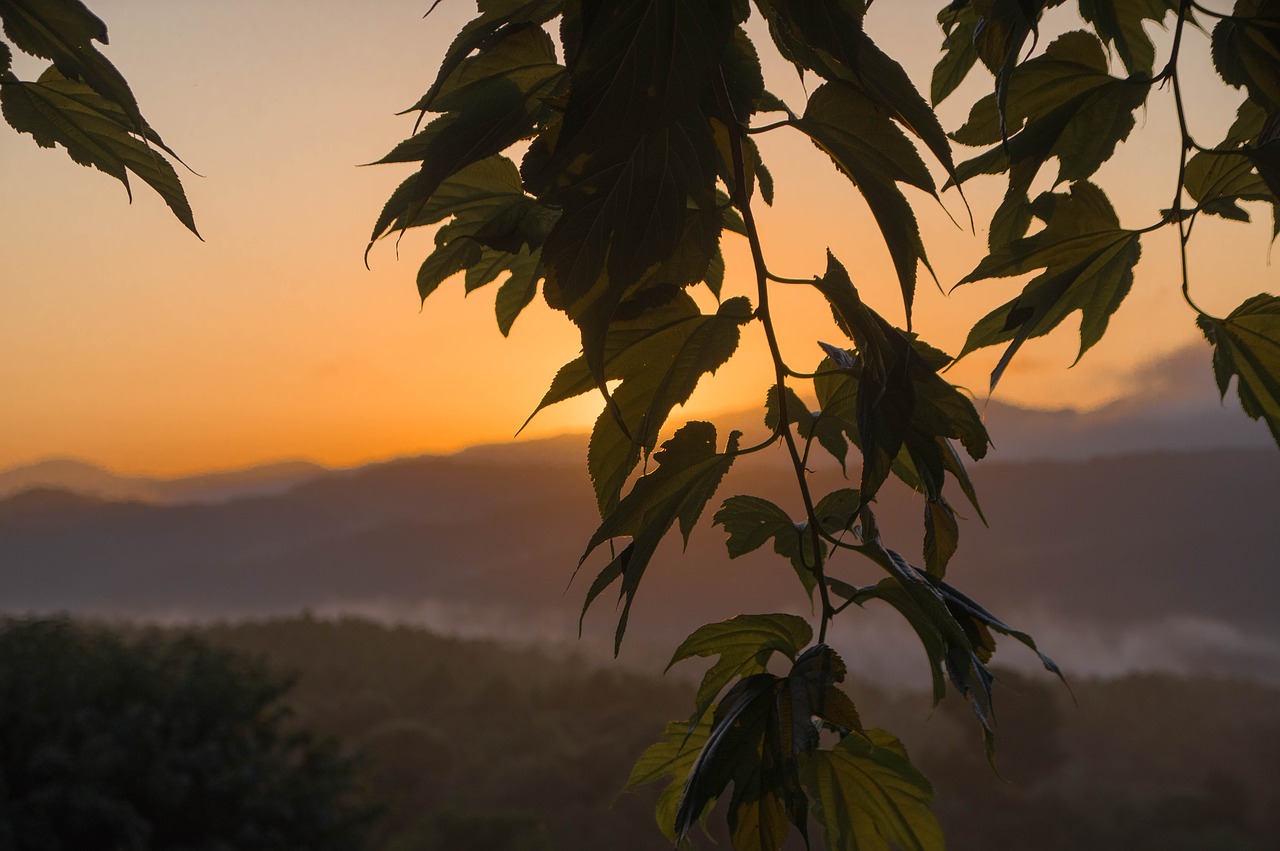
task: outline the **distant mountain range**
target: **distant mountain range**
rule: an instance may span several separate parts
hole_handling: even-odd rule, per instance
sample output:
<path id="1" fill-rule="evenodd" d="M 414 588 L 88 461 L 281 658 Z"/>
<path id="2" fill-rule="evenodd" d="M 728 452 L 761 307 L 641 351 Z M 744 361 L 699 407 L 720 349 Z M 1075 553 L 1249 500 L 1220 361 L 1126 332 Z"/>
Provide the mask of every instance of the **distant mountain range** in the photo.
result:
<path id="1" fill-rule="evenodd" d="M 337 470 L 300 462 L 180 479 L 125 478 L 79 462 L 49 462 L 0 473 L 0 608 L 9 612 L 66 610 L 81 614 L 163 620 L 348 612 L 419 623 L 460 634 L 563 641 L 575 638 L 580 601 L 599 563 L 589 562 L 572 588 L 564 590 L 598 518 L 583 463 L 586 436 L 571 435 Z M 1250 676 L 1280 683 L 1280 569 L 1280 458 L 1264 427 L 1203 392 L 1203 376 L 1181 380 L 1166 366 L 1125 401 L 1089 413 L 1028 411 L 990 402 L 984 412 L 999 447 L 973 471 L 991 529 L 972 518 L 962 524 L 961 546 L 948 578 L 1007 620 L 1033 629 L 1051 654 L 1073 669 L 1109 675 L 1142 668 Z M 626 653 L 634 659 L 656 659 L 698 624 L 742 612 L 809 608 L 791 571 L 763 552 L 730 562 L 720 529 L 710 528 L 713 502 L 684 555 L 674 537 L 661 550 L 636 601 Z M 871 608 L 837 627 L 834 638 L 857 647 L 855 668 L 882 677 L 909 677 L 921 667 L 915 640 L 900 623 Z M 720 495 L 754 492 L 798 514 L 780 453 L 757 455 L 731 473 Z M 891 488 L 881 493 L 877 513 L 889 545 L 919 560 L 922 510 L 914 493 Z M 604 598 L 584 622 L 588 650 L 607 647 L 614 614 Z M 835 569 L 852 582 L 874 581 L 874 571 L 848 560 Z M 728 427 L 760 429 L 754 414 L 716 418 Z M 849 484 L 833 474 L 815 478 L 818 490 Z M 1035 661 L 1016 649 L 1003 662 Z M 1133 453 L 1141 445 L 1165 451 Z"/>

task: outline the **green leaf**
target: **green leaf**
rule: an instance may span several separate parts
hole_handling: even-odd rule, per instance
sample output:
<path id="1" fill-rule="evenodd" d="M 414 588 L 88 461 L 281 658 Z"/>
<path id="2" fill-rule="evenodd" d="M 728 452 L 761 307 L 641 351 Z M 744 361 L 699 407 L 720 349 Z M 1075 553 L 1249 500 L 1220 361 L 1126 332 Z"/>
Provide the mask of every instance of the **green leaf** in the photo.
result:
<path id="1" fill-rule="evenodd" d="M 0 42 L 0 76 L 7 73 L 11 70 L 12 52 L 6 43 Z"/>
<path id="2" fill-rule="evenodd" d="M 816 439 L 820 445 L 841 463 L 842 471 L 845 470 L 845 460 L 847 449 L 840 423 L 831 417 L 809 411 L 806 405 L 789 386 L 786 390 L 786 418 L 789 423 L 795 425 L 797 433 L 807 442 Z M 779 411 L 777 386 L 770 388 L 766 398 L 764 423 L 768 429 L 777 433 L 779 424 Z"/>
<path id="3" fill-rule="evenodd" d="M 677 291 L 668 302 L 637 317 L 613 322 L 606 339 L 603 355 L 605 379 L 622 381 L 612 394 L 613 406 L 604 410 L 594 425 L 587 462 L 602 513 L 608 513 L 642 453 L 653 448 L 672 408 L 687 401 L 703 375 L 715 372 L 736 350 L 742 325 L 751 319 L 751 306 L 743 296 L 724 301 L 715 314 L 703 315 L 689 295 Z M 583 355 L 561 368 L 530 419 L 547 406 L 587 393 L 597 385 Z M 620 428 L 616 417 L 621 417 L 627 430 Z"/>
<path id="4" fill-rule="evenodd" d="M 481 15 L 465 25 L 448 48 L 437 76 L 430 89 L 409 111 L 424 111 L 433 109 L 437 96 L 469 55 L 502 31 L 518 28 L 522 24 L 543 24 L 561 12 L 565 0 L 484 0 L 478 4 Z"/>
<path id="5" fill-rule="evenodd" d="M 390 231 L 425 223 L 424 214 L 441 185 L 467 167 L 498 154 L 531 132 L 546 109 L 545 102 L 564 84 L 565 70 L 555 62 L 554 48 L 548 36 L 537 27 L 515 27 L 480 55 L 463 60 L 450 77 L 453 85 L 444 104 L 449 110 L 429 123 L 424 129 L 398 145 L 378 163 L 421 162 L 420 170 L 396 189 L 375 224 L 369 245 Z M 425 219 L 449 210 L 441 202 Z"/>
<path id="6" fill-rule="evenodd" d="M 716 453 L 716 428 L 708 422 L 693 421 L 684 426 L 653 455 L 658 467 L 638 480 L 631 490 L 605 518 L 590 540 L 578 566 L 600 545 L 613 538 L 632 537 L 631 545 L 605 567 L 598 579 L 608 577 L 607 585 L 620 578 L 622 583 L 620 595 L 625 600 L 615 635 L 615 655 L 619 650 L 633 600 L 647 565 L 662 538 L 677 521 L 686 544 L 694 525 L 734 460 L 738 445 L 739 432 L 731 432 L 725 453 Z M 592 599 L 601 592 L 594 587 L 583 609 L 583 616 Z"/>
<path id="7" fill-rule="evenodd" d="M 1280 108 L 1280 11 L 1271 0 L 1237 0 L 1232 16 L 1221 19 L 1213 30 L 1211 41 L 1213 62 L 1224 81 L 1233 86 L 1245 88 L 1250 99 L 1262 107 L 1268 114 Z"/>
<path id="8" fill-rule="evenodd" d="M 726 542 L 730 559 L 752 552 L 771 540 L 775 552 L 789 560 L 810 599 L 816 584 L 813 541 L 805 523 L 796 524 L 782 509 L 767 500 L 752 496 L 734 496 L 726 500 L 714 516 L 713 523 L 724 527 L 728 535 Z M 822 548 L 824 557 L 826 549 L 824 544 Z"/>
<path id="9" fill-rule="evenodd" d="M 1010 344 L 990 377 L 993 390 L 1012 357 L 1024 341 L 1050 332 L 1076 309 L 1082 312 L 1080 357 L 1102 337 L 1111 316 L 1129 292 L 1140 253 L 1140 233 L 1122 228 L 1112 206 L 1102 191 L 1089 182 L 1075 183 L 1068 194 L 1043 193 L 1033 204 L 1033 213 L 1046 223 L 1042 231 L 993 250 L 960 284 L 991 278 L 1019 275 L 1038 269 L 1045 270 L 1027 284 L 1020 295 L 988 314 L 972 327 L 960 357 L 980 348 L 1006 342 Z"/>
<path id="10" fill-rule="evenodd" d="M 889 849 L 890 844 L 905 851 L 941 851 L 944 847 L 941 828 L 930 810 L 933 794 L 930 784 L 910 762 L 900 742 L 883 730 L 874 729 L 845 736 L 832 750 L 807 753 L 801 759 L 801 776 L 805 787 L 814 801 L 817 819 L 822 826 L 828 851 L 867 851 L 871 849 Z"/>
<path id="11" fill-rule="evenodd" d="M 538 282 L 543 278 L 543 272 L 540 259 L 529 254 L 526 260 L 524 256 L 517 257 L 510 266 L 510 275 L 500 287 L 495 302 L 495 310 L 498 326 L 503 336 L 508 336 L 515 319 L 532 301 L 537 291 Z"/>
<path id="12" fill-rule="evenodd" d="M 57 67 L 50 67 L 33 83 L 7 78 L 0 89 L 0 106 L 7 121 L 18 131 L 30 134 L 41 147 L 63 145 L 72 159 L 80 164 L 94 167 L 121 181 L 132 198 L 128 174 L 132 172 L 155 190 L 179 220 L 198 237 L 191 209 L 176 171 L 156 148 L 169 152 L 157 135 L 144 124 L 141 131 L 135 131 L 135 120 L 118 104 L 102 96 L 87 84 L 65 77 Z"/>
<path id="13" fill-rule="evenodd" d="M 655 811 L 656 822 L 664 835 L 674 846 L 678 840 L 675 830 L 676 814 L 688 775 L 708 739 L 712 720 L 708 716 L 691 727 L 688 722 L 672 722 L 666 726 L 663 739 L 645 750 L 635 764 L 623 791 L 630 791 L 669 776 L 671 780 L 660 795 Z"/>
<path id="14" fill-rule="evenodd" d="M 947 564 L 958 548 L 959 527 L 954 511 L 944 498 L 926 500 L 925 521 L 924 557 L 927 570 L 932 574 L 938 576 L 944 575 Z"/>
<path id="15" fill-rule="evenodd" d="M 913 211 L 896 184 L 907 183 L 936 196 L 932 179 L 914 147 L 893 121 L 874 103 L 854 87 L 840 83 L 828 83 L 818 89 L 811 97 L 803 117 L 796 123 L 860 190 L 877 221 L 896 268 L 909 322 L 915 289 L 917 265 L 922 262 L 932 273 Z"/>
<path id="16" fill-rule="evenodd" d="M 122 113 L 131 132 L 141 135 L 149 130 L 126 80 L 92 43 L 107 44 L 107 26 L 79 0 L 0 0 L 0 17 L 6 34 L 17 48 L 25 53 L 52 61 L 60 74 L 70 80 L 82 83 L 109 105 L 98 110 Z"/>
<path id="17" fill-rule="evenodd" d="M 1225 398 L 1232 376 L 1237 377 L 1237 392 L 1244 411 L 1251 419 L 1264 419 L 1276 442 L 1280 445 L 1280 298 L 1267 294 L 1260 294 L 1244 302 L 1223 320 L 1200 314 L 1198 324 L 1214 348 L 1213 367 L 1220 394 Z"/>
<path id="18" fill-rule="evenodd" d="M 1179 0 L 1079 0 L 1080 15 L 1093 26 L 1103 41 L 1114 46 L 1129 74 L 1151 76 L 1154 70 L 1155 48 L 1144 28 L 1144 21 L 1160 23 L 1171 13 L 1176 13 L 1179 7 Z"/>
<path id="19" fill-rule="evenodd" d="M 680 661 L 695 657 L 718 656 L 717 662 L 705 673 L 697 694 L 695 711 L 690 724 L 697 724 L 729 683 L 763 672 L 773 653 L 781 653 L 794 662 L 801 651 L 812 639 L 812 629 L 804 619 L 788 614 L 767 614 L 763 615 L 740 615 L 726 621 L 702 626 L 689 636 L 676 650 L 667 666 L 667 670 Z"/>
<path id="20" fill-rule="evenodd" d="M 930 99 L 935 107 L 959 87 L 978 60 L 978 53 L 974 46 L 975 31 L 978 23 L 977 15 L 972 6 L 967 4 L 958 8 L 953 3 L 939 12 L 938 20 L 944 32 L 943 55 L 935 66 L 931 76 Z"/>

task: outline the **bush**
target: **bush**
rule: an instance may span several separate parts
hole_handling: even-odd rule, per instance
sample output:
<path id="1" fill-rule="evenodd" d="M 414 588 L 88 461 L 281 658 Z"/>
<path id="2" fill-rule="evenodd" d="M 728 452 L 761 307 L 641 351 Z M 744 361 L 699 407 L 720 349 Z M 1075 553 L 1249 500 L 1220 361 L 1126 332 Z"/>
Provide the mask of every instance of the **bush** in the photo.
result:
<path id="1" fill-rule="evenodd" d="M 279 704 L 290 685 L 253 661 L 193 639 L 149 634 L 131 640 L 106 629 L 79 626 L 64 620 L 10 620 L 0 625 L 0 847 L 18 849 L 202 849 L 343 851 L 357 848 L 371 813 L 355 796 L 351 760 L 340 755 L 334 745 L 287 725 L 288 711 Z"/>

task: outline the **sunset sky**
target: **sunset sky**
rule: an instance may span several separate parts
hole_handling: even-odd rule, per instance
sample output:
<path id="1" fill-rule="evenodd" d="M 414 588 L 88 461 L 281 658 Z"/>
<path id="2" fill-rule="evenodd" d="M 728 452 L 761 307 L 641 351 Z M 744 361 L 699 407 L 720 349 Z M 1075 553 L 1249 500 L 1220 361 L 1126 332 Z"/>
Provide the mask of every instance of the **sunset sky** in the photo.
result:
<path id="1" fill-rule="evenodd" d="M 0 126 L 0 409 L 0 469 L 56 455 L 80 457 L 124 472 L 173 475 L 297 457 L 338 465 L 511 438 L 559 367 L 577 354 L 577 334 L 565 318 L 536 300 L 505 341 L 494 324 L 492 285 L 463 300 L 461 282 L 449 282 L 420 309 L 413 278 L 431 240 L 425 233 L 376 247 L 365 270 L 362 255 L 374 217 L 407 168 L 366 167 L 412 131 L 413 116 L 396 116 L 425 90 L 451 37 L 475 9 L 468 0 L 447 0 L 425 21 L 426 0 L 380 2 L 196 0 L 97 0 L 89 4 L 111 28 L 107 54 L 130 81 L 151 124 L 200 176 L 183 175 L 204 243 L 187 232 L 139 180 L 130 206 L 120 184 Z M 1093 407 L 1133 392 L 1133 374 L 1201 338 L 1178 294 L 1176 239 L 1164 232 L 1144 240 L 1136 284 L 1105 338 L 1075 369 L 1076 321 L 1024 347 L 996 398 L 1039 407 Z M 859 197 L 807 141 L 784 129 L 763 139 L 764 156 L 778 181 L 778 205 L 760 213 L 771 268 L 796 278 L 821 272 L 828 245 L 845 262 L 864 297 L 896 323 L 903 317 L 889 258 Z M 1192 247 L 1193 294 L 1205 309 L 1223 316 L 1247 296 L 1276 288 L 1276 269 L 1268 263 L 1270 211 L 1252 204 L 1257 225 L 1246 227 L 1202 220 Z M 1171 199 L 1177 164 L 1176 128 L 1166 93 L 1157 92 L 1129 145 L 1098 174 L 1127 226 L 1150 225 Z M 969 190 L 980 233 L 958 229 L 930 198 L 912 194 L 938 278 L 949 288 L 982 258 L 987 220 L 1002 191 L 1001 178 L 989 178 Z M 944 295 L 922 274 L 915 323 L 925 338 L 954 354 L 972 322 L 1019 291 L 1020 281 L 987 281 Z M 925 88 L 940 36 L 932 19 L 939 1 L 875 3 L 867 29 Z M 759 330 L 684 413 L 699 414 L 760 404 L 770 379 Z M 1204 143 L 1217 142 L 1240 97 L 1212 81 L 1203 38 L 1194 38 L 1187 57 L 1193 132 Z M 808 367 L 820 356 L 813 340 L 839 338 L 814 294 L 781 287 L 775 304 L 792 363 Z M 586 429 L 600 404 L 590 397 L 542 413 L 524 436 Z M 986 377 L 999 354 L 994 349 L 966 360 L 948 376 L 985 397 Z M 990 79 L 979 72 L 940 111 L 945 125 L 954 130 Z M 766 56 L 770 88 L 799 108 L 804 93 L 793 70 Z M 744 242 L 731 242 L 729 290 L 751 294 Z M 967 221 L 957 195 L 942 196 L 957 221 Z M 27 61 L 18 70 L 34 78 L 41 65 Z"/>

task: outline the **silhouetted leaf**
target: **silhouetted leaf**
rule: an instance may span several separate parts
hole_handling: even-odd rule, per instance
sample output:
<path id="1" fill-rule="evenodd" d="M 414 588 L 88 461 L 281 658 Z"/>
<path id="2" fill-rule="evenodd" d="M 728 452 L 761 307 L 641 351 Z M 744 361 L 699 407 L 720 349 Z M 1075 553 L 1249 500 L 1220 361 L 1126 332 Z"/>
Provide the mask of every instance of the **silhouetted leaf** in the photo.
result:
<path id="1" fill-rule="evenodd" d="M 716 431 L 711 423 L 693 421 L 684 426 L 653 455 L 658 467 L 635 482 L 632 489 L 604 519 L 592 537 L 580 561 L 579 567 L 595 549 L 607 540 L 620 537 L 632 537 L 632 543 L 602 570 L 600 577 L 610 577 L 608 584 L 619 578 L 623 581 L 620 596 L 625 600 L 615 635 L 615 655 L 619 650 L 632 603 L 644 572 L 659 542 L 677 521 L 686 543 L 699 516 L 733 462 L 738 444 L 739 432 L 731 432 L 725 453 L 716 453 Z M 582 613 L 600 591 L 593 586 Z"/>
<path id="2" fill-rule="evenodd" d="M 1076 310 L 1082 311 L 1080 357 L 1102 337 L 1110 318 L 1129 291 L 1140 252 L 1140 233 L 1122 228 L 1111 205 L 1102 191 L 1092 184 L 1081 181 L 1064 194 L 1044 193 L 1033 204 L 1033 213 L 1046 223 L 1042 231 L 993 250 L 960 284 L 989 278 L 1019 275 L 1041 268 L 1045 271 L 1030 281 L 1019 296 L 991 312 L 972 327 L 960 357 L 977 349 L 1006 342 L 1011 343 L 992 374 L 991 387 L 995 387 L 1013 355 L 1025 340 L 1048 333 Z"/>
<path id="3" fill-rule="evenodd" d="M 727 621 L 704 625 L 688 636 L 676 650 L 667 666 L 667 670 L 680 661 L 695 657 L 718 656 L 717 662 L 705 673 L 697 694 L 695 711 L 690 724 L 699 723 L 717 697 L 730 683 L 765 671 L 767 663 L 774 653 L 781 653 L 793 662 L 812 639 L 812 629 L 803 618 L 787 614 L 767 614 L 763 615 L 739 615 Z M 733 500 L 754 499 L 747 497 L 734 497 Z"/>
<path id="4" fill-rule="evenodd" d="M 957 8 L 955 3 L 939 11 L 938 20 L 944 32 L 943 55 L 935 66 L 931 76 L 930 99 L 935 108 L 961 84 L 978 60 L 978 54 L 974 46 L 975 31 L 978 21 L 977 14 L 969 3 Z"/>
<path id="5" fill-rule="evenodd" d="M 1225 398 L 1232 376 L 1237 377 L 1237 393 L 1245 413 L 1253 419 L 1264 419 L 1276 442 L 1280 446 L 1280 298 L 1267 294 L 1261 294 L 1248 299 L 1222 320 L 1200 314 L 1198 324 L 1214 348 L 1213 367 L 1220 394 Z"/>
<path id="6" fill-rule="evenodd" d="M 134 119 L 118 104 L 102 96 L 87 84 L 64 76 L 57 67 L 50 67 L 33 83 L 7 78 L 0 90 L 0 106 L 8 123 L 20 132 L 29 133 L 41 147 L 65 146 L 69 156 L 78 163 L 94 167 L 120 180 L 131 194 L 128 173 L 132 172 L 154 189 L 183 224 L 198 236 L 191 210 L 176 171 L 153 145 L 168 151 L 155 133 L 144 124 L 139 132 Z"/>
<path id="7" fill-rule="evenodd" d="M 139 110 L 135 99 L 124 77 L 94 46 L 94 40 L 105 45 L 108 41 L 107 26 L 79 0 L 0 0 L 0 17 L 6 34 L 17 48 L 25 53 L 52 61 L 60 74 L 69 80 L 81 82 L 110 106 L 97 105 L 95 111 L 122 113 L 131 132 L 141 135 L 149 129 Z"/>
<path id="8" fill-rule="evenodd" d="M 564 4 L 564 0 L 482 0 L 478 4 L 480 15 L 465 25 L 455 38 L 446 52 L 436 79 L 429 90 L 409 111 L 424 111 L 433 109 L 436 96 L 469 54 L 478 49 L 503 30 L 513 29 L 522 24 L 542 24 L 559 14 Z"/>
<path id="9" fill-rule="evenodd" d="M 1080 15 L 1094 26 L 1103 41 L 1113 45 L 1129 74 L 1151 76 L 1154 70 L 1155 48 L 1144 28 L 1144 22 L 1161 23 L 1169 13 L 1176 13 L 1179 7 L 1179 0 L 1079 0 Z"/>
<path id="10" fill-rule="evenodd" d="M 924 557 L 926 567 L 930 573 L 941 577 L 945 572 L 946 566 L 958 548 L 959 527 L 954 511 L 944 498 L 926 500 L 925 517 Z"/>
<path id="11" fill-rule="evenodd" d="M 915 288 L 917 264 L 922 263 L 930 269 L 914 214 L 896 182 L 908 183 L 936 196 L 932 179 L 914 147 L 892 120 L 874 103 L 853 86 L 840 83 L 828 83 L 813 93 L 803 116 L 796 125 L 818 145 L 861 191 L 878 223 L 896 267 L 909 324 Z"/>
<path id="12" fill-rule="evenodd" d="M 844 471 L 847 448 L 840 423 L 830 416 L 823 416 L 821 412 L 810 412 L 807 406 L 789 386 L 786 390 L 786 417 L 789 423 L 794 424 L 797 432 L 806 442 L 816 439 L 822 447 L 839 460 Z M 778 397 L 776 385 L 770 389 L 766 397 L 764 422 L 767 428 L 776 432 L 779 424 Z"/>
<path id="13" fill-rule="evenodd" d="M 888 849 L 890 843 L 904 851 L 941 851 L 944 847 L 941 829 L 929 808 L 933 797 L 931 785 L 910 762 L 900 742 L 883 730 L 874 729 L 846 736 L 829 751 L 814 751 L 801 758 L 801 774 L 805 788 L 812 796 L 829 851 L 865 851 L 869 849 Z"/>
<path id="14" fill-rule="evenodd" d="M 713 523 L 724 526 L 728 536 L 726 543 L 730 559 L 749 553 L 772 540 L 774 552 L 788 559 L 809 596 L 816 586 L 814 549 L 812 536 L 807 529 L 807 523 L 794 523 L 782 509 L 767 500 L 752 496 L 734 496 L 726 500 L 714 516 Z"/>
<path id="15" fill-rule="evenodd" d="M 1212 33 L 1212 56 L 1215 66 L 1225 82 L 1233 86 L 1245 88 L 1250 99 L 1262 107 L 1268 114 L 1280 108 L 1280 10 L 1272 0 L 1236 0 L 1232 15 L 1219 21 Z"/>

